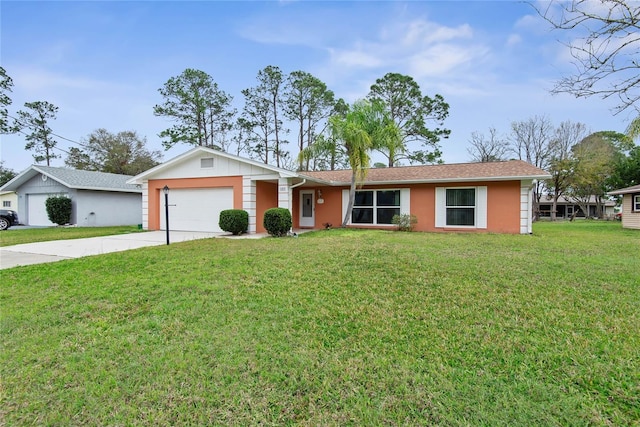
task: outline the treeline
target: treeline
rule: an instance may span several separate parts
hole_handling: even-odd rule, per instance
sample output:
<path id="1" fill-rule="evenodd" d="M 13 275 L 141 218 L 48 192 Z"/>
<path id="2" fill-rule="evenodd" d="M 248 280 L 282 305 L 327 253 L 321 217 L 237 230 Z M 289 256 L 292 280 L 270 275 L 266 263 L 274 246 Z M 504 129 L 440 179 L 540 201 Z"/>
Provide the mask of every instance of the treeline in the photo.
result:
<path id="1" fill-rule="evenodd" d="M 556 128 L 548 117 L 535 116 L 527 120 L 513 122 L 509 133 L 504 137 L 494 128 L 490 128 L 488 134 L 473 132 L 470 139 L 468 151 L 473 161 L 487 162 L 504 160 L 512 158 L 524 160 L 549 172 L 553 178 L 535 183 L 534 212 L 540 215 L 539 208 L 542 197 L 548 197 L 552 204 L 551 219 L 555 220 L 556 203 L 562 195 L 577 204 L 585 214 L 589 212 L 587 205 L 595 203 L 597 212 L 602 215 L 607 192 L 618 189 L 640 184 L 640 146 L 634 145 L 634 139 L 640 136 L 640 117 L 634 120 L 627 129 L 625 134 L 613 131 L 590 132 L 585 124 L 576 122 L 564 121 Z"/>
<path id="2" fill-rule="evenodd" d="M 294 71 L 286 75 L 278 66 L 268 66 L 258 72 L 256 85 L 240 91 L 245 104 L 239 112 L 233 106 L 233 97 L 221 89 L 211 76 L 202 70 L 187 69 L 180 75 L 169 79 L 159 91 L 164 102 L 154 107 L 154 115 L 170 118 L 175 124 L 159 134 L 166 149 L 181 143 L 197 146 L 206 146 L 239 155 L 244 155 L 261 162 L 292 170 L 324 170 L 348 167 L 348 155 L 336 141 L 328 126 L 330 117 L 345 117 L 353 107 L 337 96 L 318 78 L 305 71 Z M 449 106 L 441 95 L 430 96 L 423 94 L 418 84 L 412 77 L 396 73 L 389 73 L 374 82 L 365 98 L 368 102 L 381 104 L 384 113 L 400 128 L 401 138 L 395 145 L 376 149 L 385 156 L 387 166 L 392 167 L 402 163 L 433 163 L 441 160 L 440 139 L 448 137 L 450 131 L 441 126 L 449 113 Z"/>
<path id="3" fill-rule="evenodd" d="M 210 147 L 290 170 L 323 170 L 349 167 L 348 152 L 328 125 L 331 117 L 345 118 L 354 107 L 335 95 L 321 80 L 305 71 L 296 71 L 286 74 L 278 66 L 268 66 L 258 72 L 255 85 L 240 91 L 244 104 L 239 112 L 233 105 L 233 96 L 221 89 L 211 76 L 203 71 L 190 68 L 171 78 L 158 90 L 163 100 L 152 109 L 155 116 L 169 118 L 174 123 L 159 134 L 164 148 L 168 149 L 178 144 Z M 49 124 L 57 118 L 58 107 L 46 101 L 27 102 L 13 117 L 7 113 L 13 81 L 0 66 L 1 79 L 2 133 L 22 133 L 26 141 L 25 150 L 32 151 L 35 162 L 50 165 L 51 160 L 62 157 L 59 152 L 65 152 L 65 164 L 72 168 L 116 173 L 135 174 L 154 166 L 162 159 L 162 153 L 146 149 L 146 139 L 133 131 L 113 133 L 100 128 L 78 142 L 56 135 Z M 441 163 L 440 140 L 449 137 L 450 131 L 442 126 L 449 113 L 449 106 L 441 95 L 430 96 L 423 94 L 418 84 L 412 77 L 396 73 L 388 73 L 373 83 L 364 101 L 380 105 L 383 114 L 399 128 L 399 138 L 395 143 L 372 148 L 385 156 L 385 166 L 392 167 L 402 164 Z M 61 138 L 79 145 L 66 151 L 57 147 Z"/>

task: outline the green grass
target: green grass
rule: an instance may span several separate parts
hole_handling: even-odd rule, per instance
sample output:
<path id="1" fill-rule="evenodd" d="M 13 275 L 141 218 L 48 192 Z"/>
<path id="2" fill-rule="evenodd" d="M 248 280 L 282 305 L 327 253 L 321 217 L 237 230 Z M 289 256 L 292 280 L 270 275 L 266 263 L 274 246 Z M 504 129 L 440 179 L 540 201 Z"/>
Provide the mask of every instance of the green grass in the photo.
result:
<path id="1" fill-rule="evenodd" d="M 137 226 L 122 226 L 100 227 L 61 227 L 39 228 L 23 228 L 16 226 L 4 231 L 0 232 L 0 246 L 7 246 L 28 243 L 58 240 L 63 240 L 83 238 L 103 236 L 139 232 Z"/>
<path id="2" fill-rule="evenodd" d="M 533 236 L 401 233 L 355 230 L 331 230 L 304 234 L 297 238 L 248 240 L 218 239 L 195 241 L 0 271 L 1 325 L 2 336 L 0 417 L 8 425 L 315 425 L 638 425 L 640 421 L 640 232 L 622 229 L 619 223 L 583 221 L 579 223 L 538 223 Z"/>

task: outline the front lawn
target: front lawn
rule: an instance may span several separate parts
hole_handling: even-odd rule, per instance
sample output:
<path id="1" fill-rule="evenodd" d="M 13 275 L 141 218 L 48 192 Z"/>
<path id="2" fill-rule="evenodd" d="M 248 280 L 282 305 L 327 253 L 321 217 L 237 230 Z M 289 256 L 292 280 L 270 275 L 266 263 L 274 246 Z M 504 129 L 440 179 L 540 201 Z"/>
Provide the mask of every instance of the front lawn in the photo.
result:
<path id="1" fill-rule="evenodd" d="M 63 240 L 104 236 L 121 234 L 125 234 L 143 231 L 134 226 L 89 227 L 59 227 L 37 228 L 23 228 L 20 226 L 15 226 L 7 230 L 0 232 L 0 246 L 7 246 L 28 243 L 58 240 Z"/>
<path id="2" fill-rule="evenodd" d="M 619 223 L 585 221 L 578 223 L 537 223 L 532 236 L 402 233 L 354 230 L 317 231 L 292 238 L 250 240 L 220 239 L 201 240 L 0 271 L 1 325 L 2 330 L 0 417 L 8 425 L 486 425 L 633 425 L 640 422 L 640 232 L 622 229 Z"/>

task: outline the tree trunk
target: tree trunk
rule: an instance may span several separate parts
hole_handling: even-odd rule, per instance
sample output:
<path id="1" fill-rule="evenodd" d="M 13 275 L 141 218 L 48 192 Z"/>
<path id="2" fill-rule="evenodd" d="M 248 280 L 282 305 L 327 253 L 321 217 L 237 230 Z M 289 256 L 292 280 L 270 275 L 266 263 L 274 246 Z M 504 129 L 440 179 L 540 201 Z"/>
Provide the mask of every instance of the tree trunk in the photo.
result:
<path id="1" fill-rule="evenodd" d="M 341 227 L 346 227 L 352 214 L 353 207 L 355 198 L 356 186 L 356 172 L 354 169 L 352 172 L 352 177 L 349 195 L 349 200 L 345 216 L 342 223 Z"/>
<path id="2" fill-rule="evenodd" d="M 557 217 L 556 218 L 557 206 L 557 201 L 559 197 L 559 194 L 555 194 L 553 198 L 553 201 L 550 216 L 551 221 L 556 221 Z"/>

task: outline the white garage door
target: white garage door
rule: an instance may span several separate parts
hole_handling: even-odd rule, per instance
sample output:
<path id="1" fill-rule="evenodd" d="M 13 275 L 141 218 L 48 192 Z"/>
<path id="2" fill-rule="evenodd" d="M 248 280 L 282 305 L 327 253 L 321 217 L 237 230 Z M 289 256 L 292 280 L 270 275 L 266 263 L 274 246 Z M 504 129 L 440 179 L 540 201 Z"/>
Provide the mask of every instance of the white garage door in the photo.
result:
<path id="1" fill-rule="evenodd" d="M 54 226 L 56 225 L 49 220 L 46 210 L 46 201 L 49 196 L 48 194 L 27 194 L 28 211 L 28 215 L 26 219 L 28 225 L 37 226 Z"/>
<path id="2" fill-rule="evenodd" d="M 233 187 L 219 188 L 183 189 L 171 189 L 168 196 L 169 200 L 169 229 L 179 231 L 191 231 L 218 232 L 223 231 L 218 227 L 219 215 L 222 210 L 233 209 Z M 161 223 L 161 229 L 165 230 L 165 196 L 161 191 L 159 208 Z"/>

